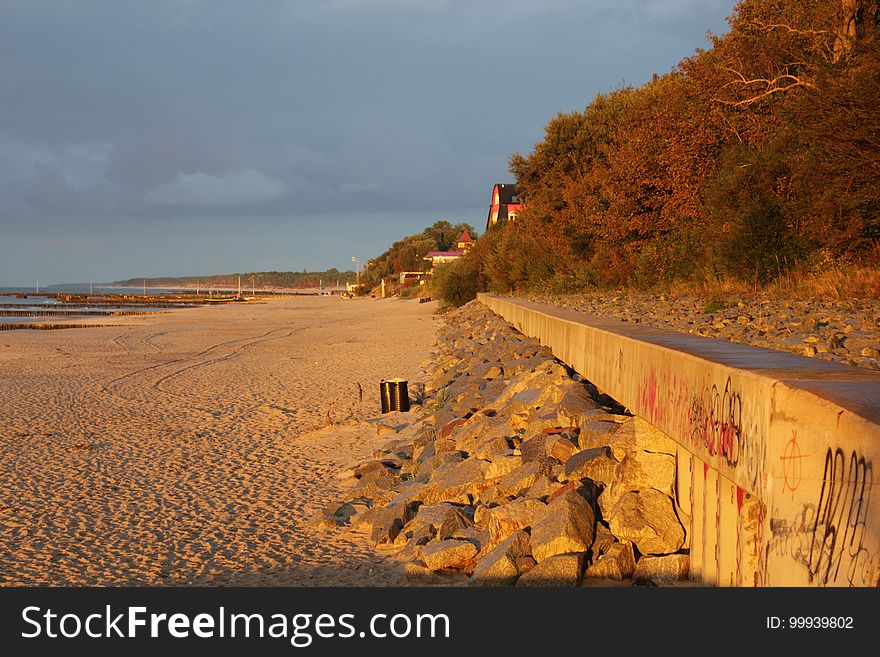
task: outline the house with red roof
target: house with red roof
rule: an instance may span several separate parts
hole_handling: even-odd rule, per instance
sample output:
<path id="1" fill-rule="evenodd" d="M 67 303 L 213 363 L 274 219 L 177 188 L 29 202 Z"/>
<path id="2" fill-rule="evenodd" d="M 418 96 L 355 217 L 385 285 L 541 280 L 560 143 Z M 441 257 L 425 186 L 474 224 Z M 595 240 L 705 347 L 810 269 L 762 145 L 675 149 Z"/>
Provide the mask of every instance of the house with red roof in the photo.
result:
<path id="1" fill-rule="evenodd" d="M 472 247 L 475 241 L 470 235 L 467 229 L 464 230 L 456 241 L 456 249 L 447 251 L 433 251 L 426 254 L 423 259 L 431 261 L 432 268 L 437 265 L 455 260 L 463 255 Z"/>
<path id="2" fill-rule="evenodd" d="M 475 241 L 470 235 L 466 227 L 461 234 L 456 242 L 456 249 L 459 251 L 466 252 L 474 245 Z"/>
<path id="3" fill-rule="evenodd" d="M 493 188 L 491 201 L 486 228 L 487 231 L 494 226 L 509 221 L 515 220 L 522 206 L 519 196 L 519 190 L 515 184 L 505 183 L 496 183 Z"/>

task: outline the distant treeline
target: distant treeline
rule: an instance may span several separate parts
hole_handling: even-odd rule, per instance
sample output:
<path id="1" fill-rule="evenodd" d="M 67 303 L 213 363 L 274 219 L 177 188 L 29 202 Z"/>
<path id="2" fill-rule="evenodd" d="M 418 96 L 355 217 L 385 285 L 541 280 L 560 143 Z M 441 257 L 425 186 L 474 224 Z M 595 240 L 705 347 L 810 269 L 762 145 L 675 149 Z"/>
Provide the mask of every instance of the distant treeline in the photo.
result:
<path id="1" fill-rule="evenodd" d="M 335 286 L 338 279 L 340 286 L 355 280 L 355 271 L 338 271 L 335 267 L 325 271 L 313 272 L 280 272 L 276 271 L 264 272 L 249 272 L 203 276 L 147 278 L 135 278 L 114 282 L 113 285 L 124 287 L 133 287 L 142 286 L 145 282 L 148 287 L 163 288 L 185 287 L 192 288 L 220 287 L 228 289 L 236 289 L 240 281 L 243 289 L 260 288 L 317 288 L 321 282 L 325 288 Z"/>
<path id="2" fill-rule="evenodd" d="M 711 36 L 711 47 L 681 61 L 674 70 L 639 87 L 628 86 L 597 96 L 582 112 L 560 113 L 547 124 L 545 138 L 527 155 L 514 154 L 509 162 L 525 207 L 515 222 L 490 230 L 468 255 L 453 264 L 455 285 L 500 291 L 546 288 L 557 291 L 624 285 L 651 287 L 682 280 L 737 279 L 758 285 L 795 270 L 812 272 L 853 263 L 880 262 L 880 14 L 877 0 L 741 0 L 729 19 L 730 31 L 723 37 Z"/>

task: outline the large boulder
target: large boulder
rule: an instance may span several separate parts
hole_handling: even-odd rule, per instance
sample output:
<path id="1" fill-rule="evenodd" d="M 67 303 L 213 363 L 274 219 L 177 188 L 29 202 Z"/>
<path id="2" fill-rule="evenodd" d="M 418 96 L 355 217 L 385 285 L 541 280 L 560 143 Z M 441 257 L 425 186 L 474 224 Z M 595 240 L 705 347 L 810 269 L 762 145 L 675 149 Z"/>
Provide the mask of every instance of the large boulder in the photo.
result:
<path id="1" fill-rule="evenodd" d="M 421 552 L 422 558 L 428 568 L 434 571 L 464 567 L 477 555 L 478 551 L 473 544 L 464 540 L 448 539 L 446 540 L 433 541 L 422 547 Z"/>
<path id="2" fill-rule="evenodd" d="M 522 575 L 517 581 L 516 587 L 571 587 L 576 586 L 580 583 L 584 569 L 585 553 L 574 553 L 572 554 L 561 554 L 550 557 L 539 562 L 530 570 Z"/>
<path id="3" fill-rule="evenodd" d="M 566 461 L 579 451 L 575 438 L 565 433 L 551 435 L 547 437 L 545 445 L 545 450 L 548 455 L 553 457 L 561 463 L 566 463 Z"/>
<path id="4" fill-rule="evenodd" d="M 476 413 L 465 422 L 455 428 L 450 436 L 455 444 L 455 449 L 471 454 L 483 443 L 490 439 L 503 438 L 512 432 L 506 418 L 480 413 Z"/>
<path id="5" fill-rule="evenodd" d="M 498 481 L 498 490 L 503 494 L 508 494 L 516 496 L 527 489 L 542 477 L 549 475 L 551 463 L 547 463 L 545 459 L 541 459 L 525 463 L 508 474 Z"/>
<path id="6" fill-rule="evenodd" d="M 427 503 L 443 501 L 466 504 L 470 503 L 470 496 L 477 494 L 492 483 L 485 480 L 485 473 L 489 466 L 489 462 L 478 459 L 469 458 L 456 464 L 437 475 L 420 491 L 419 496 L 420 501 Z"/>
<path id="7" fill-rule="evenodd" d="M 609 513 L 622 495 L 628 491 L 652 488 L 674 498 L 675 490 L 676 464 L 675 457 L 664 453 L 656 453 L 637 450 L 629 452 L 616 469 L 616 473 L 610 486 L 606 488 L 599 500 L 603 514 Z"/>
<path id="8" fill-rule="evenodd" d="M 485 475 L 485 479 L 499 479 L 508 475 L 523 464 L 523 459 L 521 455 L 515 455 L 512 450 L 506 450 L 506 453 L 500 453 L 488 458 L 490 464 L 486 470 Z"/>
<path id="9" fill-rule="evenodd" d="M 643 584 L 661 586 L 668 586 L 680 580 L 688 579 L 689 571 L 689 554 L 671 554 L 663 556 L 644 556 L 640 558 L 633 574 L 633 583 L 638 584 Z"/>
<path id="10" fill-rule="evenodd" d="M 685 532 L 676 514 L 672 499 L 665 494 L 654 489 L 645 489 L 624 493 L 607 518 L 612 534 L 619 539 L 632 541 L 643 555 L 661 555 L 674 553 L 682 547 L 685 537 Z"/>
<path id="11" fill-rule="evenodd" d="M 613 416 L 601 411 L 600 415 L 592 414 L 582 418 L 579 424 L 578 442 L 581 449 L 589 449 L 608 445 L 610 437 L 620 428 L 619 416 Z"/>
<path id="12" fill-rule="evenodd" d="M 629 452 L 636 451 L 644 451 L 674 455 L 677 451 L 677 443 L 667 435 L 640 417 L 628 417 L 613 434 L 607 437 L 605 444 L 611 447 L 617 459 L 622 461 Z"/>
<path id="13" fill-rule="evenodd" d="M 403 527 L 412 517 L 412 505 L 403 503 L 393 503 L 386 506 L 377 506 L 351 517 L 351 524 L 354 531 L 367 533 L 372 541 L 377 544 L 392 543 L 400 532 Z"/>
<path id="14" fill-rule="evenodd" d="M 543 515 L 547 507 L 543 502 L 533 499 L 523 499 L 511 502 L 502 506 L 494 507 L 487 512 L 486 525 L 489 531 L 490 539 L 493 543 L 498 543 L 517 530 L 529 528 Z"/>
<path id="15" fill-rule="evenodd" d="M 470 584 L 474 586 L 509 586 L 515 583 L 521 572 L 518 562 L 522 557 L 530 556 L 529 534 L 524 530 L 518 530 L 509 536 L 478 560 L 470 579 Z"/>
<path id="16" fill-rule="evenodd" d="M 607 487 L 615 478 L 618 462 L 609 446 L 584 450 L 573 455 L 565 462 L 562 481 L 570 481 L 588 478 Z"/>
<path id="17" fill-rule="evenodd" d="M 594 539 L 595 519 L 593 508 L 576 489 L 571 489 L 559 496 L 548 505 L 542 518 L 533 525 L 531 535 L 532 554 L 538 562 L 558 554 L 585 552 L 590 549 Z"/>
<path id="18" fill-rule="evenodd" d="M 558 403 L 556 410 L 560 425 L 577 426 L 599 408 L 597 404 L 592 400 L 584 387 L 569 379 L 570 385 L 566 386 L 565 391 Z"/>
<path id="19" fill-rule="evenodd" d="M 606 549 L 605 553 L 598 557 L 586 570 L 585 577 L 621 580 L 632 577 L 636 564 L 632 544 L 627 541 L 613 543 Z"/>

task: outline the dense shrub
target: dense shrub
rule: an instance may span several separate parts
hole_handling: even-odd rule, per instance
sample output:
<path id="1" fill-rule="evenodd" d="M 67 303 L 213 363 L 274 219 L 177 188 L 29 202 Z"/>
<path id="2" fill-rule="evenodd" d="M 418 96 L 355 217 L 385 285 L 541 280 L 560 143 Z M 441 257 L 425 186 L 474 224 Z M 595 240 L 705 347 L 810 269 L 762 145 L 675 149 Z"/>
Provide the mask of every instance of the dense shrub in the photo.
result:
<path id="1" fill-rule="evenodd" d="M 477 258 L 467 255 L 454 261 L 438 265 L 434 269 L 430 282 L 431 295 L 439 298 L 445 307 L 458 307 L 476 298 L 477 291 L 481 291 L 481 275 Z"/>

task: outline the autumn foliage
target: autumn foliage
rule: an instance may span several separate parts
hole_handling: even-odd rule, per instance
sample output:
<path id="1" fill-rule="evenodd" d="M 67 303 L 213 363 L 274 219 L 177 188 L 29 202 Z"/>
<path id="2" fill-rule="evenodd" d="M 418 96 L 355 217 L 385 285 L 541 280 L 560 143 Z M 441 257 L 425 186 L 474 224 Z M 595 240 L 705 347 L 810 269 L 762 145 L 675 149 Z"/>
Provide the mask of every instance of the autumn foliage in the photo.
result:
<path id="1" fill-rule="evenodd" d="M 724 37 L 711 36 L 711 47 L 684 60 L 672 71 L 638 87 L 625 87 L 597 96 L 583 111 L 557 115 L 547 124 L 544 138 L 529 155 L 513 155 L 510 164 L 525 205 L 517 220 L 489 231 L 468 256 L 468 268 L 484 287 L 498 291 L 545 288 L 566 289 L 624 284 L 648 287 L 725 275 L 760 285 L 791 271 L 819 270 L 831 263 L 862 263 L 877 257 L 880 240 L 880 8 L 877 0 L 741 0 L 729 19 L 730 30 Z"/>

